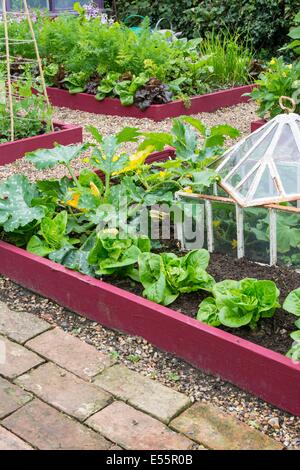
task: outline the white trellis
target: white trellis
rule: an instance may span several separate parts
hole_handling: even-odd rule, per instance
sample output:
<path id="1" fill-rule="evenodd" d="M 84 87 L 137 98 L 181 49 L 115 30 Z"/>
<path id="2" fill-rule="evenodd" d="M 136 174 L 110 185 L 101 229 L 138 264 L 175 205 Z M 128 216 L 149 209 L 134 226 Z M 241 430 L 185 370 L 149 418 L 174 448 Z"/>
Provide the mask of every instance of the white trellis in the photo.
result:
<path id="1" fill-rule="evenodd" d="M 15 122 L 13 98 L 14 94 L 12 85 L 14 78 L 12 77 L 11 70 L 12 65 L 17 61 L 18 64 L 36 63 L 39 71 L 39 81 L 42 87 L 42 91 L 44 96 L 46 105 L 50 106 L 43 72 L 42 63 L 40 56 L 32 22 L 27 2 L 27 0 L 22 0 L 22 4 L 23 10 L 21 14 L 27 20 L 30 33 L 31 39 L 10 39 L 9 34 L 9 20 L 11 15 L 20 15 L 20 12 L 7 12 L 6 4 L 6 0 L 2 0 L 2 19 L 4 26 L 4 38 L 0 38 L 0 42 L 5 45 L 5 54 L 0 57 L 0 61 L 4 60 L 6 64 L 6 83 L 3 90 L 0 90 L 0 94 L 4 95 L 5 103 L 7 94 L 8 109 L 10 120 L 10 137 L 11 141 L 14 141 L 15 130 Z M 22 59 L 15 57 L 10 54 L 10 48 L 14 45 L 29 44 L 27 43 L 32 43 L 35 53 L 36 59 Z M 27 119 L 26 116 L 18 116 L 17 119 Z M 51 122 L 51 128 L 53 131 L 53 123 Z"/>

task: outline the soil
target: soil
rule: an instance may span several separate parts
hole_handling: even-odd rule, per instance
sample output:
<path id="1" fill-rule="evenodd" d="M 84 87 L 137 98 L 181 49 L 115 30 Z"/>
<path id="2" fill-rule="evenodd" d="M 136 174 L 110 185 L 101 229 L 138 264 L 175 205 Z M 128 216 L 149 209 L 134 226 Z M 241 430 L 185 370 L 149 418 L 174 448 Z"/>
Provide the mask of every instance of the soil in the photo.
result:
<path id="1" fill-rule="evenodd" d="M 276 284 L 280 291 L 280 302 L 282 303 L 290 291 L 300 286 L 300 274 L 290 269 L 276 266 L 272 267 L 257 264 L 245 259 L 238 259 L 222 254 L 213 253 L 211 256 L 209 266 L 207 270 L 215 279 L 218 282 L 227 279 L 239 280 L 248 277 L 273 280 Z M 234 328 L 219 327 L 233 334 L 279 353 L 285 354 L 291 346 L 292 341 L 289 335 L 296 329 L 294 324 L 296 317 L 286 312 L 282 309 L 278 309 L 272 318 L 266 318 L 259 322 L 258 327 L 253 331 L 248 327 Z M 203 291 L 196 292 L 182 295 L 168 307 L 191 317 L 196 317 L 199 304 L 208 294 Z M 143 287 L 127 279 L 115 279 L 107 281 L 117 286 L 138 295 L 142 295 Z"/>

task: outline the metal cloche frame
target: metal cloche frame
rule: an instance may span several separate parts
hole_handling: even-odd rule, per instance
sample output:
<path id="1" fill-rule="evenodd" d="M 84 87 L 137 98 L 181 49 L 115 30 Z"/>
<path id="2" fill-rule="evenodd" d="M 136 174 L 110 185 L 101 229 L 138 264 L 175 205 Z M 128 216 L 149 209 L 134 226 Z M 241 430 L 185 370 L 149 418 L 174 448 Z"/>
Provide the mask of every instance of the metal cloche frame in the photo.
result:
<path id="1" fill-rule="evenodd" d="M 223 155 L 221 164 L 216 167 L 216 171 L 221 174 L 222 179 L 220 185 L 241 207 L 248 207 L 280 202 L 300 200 L 300 116 L 294 113 L 278 115 L 262 127 L 243 139 Z M 283 179 L 293 179 L 292 184 Z M 232 183 L 235 176 L 238 180 Z"/>

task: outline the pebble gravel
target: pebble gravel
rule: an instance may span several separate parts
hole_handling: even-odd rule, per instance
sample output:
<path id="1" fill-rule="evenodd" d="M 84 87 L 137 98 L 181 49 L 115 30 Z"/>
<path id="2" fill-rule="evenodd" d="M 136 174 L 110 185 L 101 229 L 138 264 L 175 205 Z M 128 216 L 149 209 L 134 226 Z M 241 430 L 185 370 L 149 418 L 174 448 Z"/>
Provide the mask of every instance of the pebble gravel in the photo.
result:
<path id="1" fill-rule="evenodd" d="M 108 135 L 116 132 L 127 126 L 138 127 L 143 131 L 160 132 L 166 132 L 170 130 L 172 126 L 172 119 L 167 119 L 161 122 L 155 122 L 149 119 L 140 119 L 115 116 L 106 116 L 71 110 L 66 108 L 55 108 L 54 120 L 83 126 L 84 134 L 84 141 L 89 142 L 93 141 L 90 134 L 87 130 L 87 126 L 91 125 L 97 127 L 103 135 Z M 246 103 L 229 108 L 225 108 L 214 113 L 202 113 L 194 116 L 200 119 L 209 126 L 226 123 L 238 128 L 243 136 L 249 134 L 250 122 L 256 119 L 256 107 L 254 103 Z M 5 179 L 15 173 L 21 173 L 32 180 L 37 179 L 58 178 L 67 174 L 66 170 L 62 165 L 49 170 L 38 171 L 33 169 L 32 165 L 23 158 L 11 164 L 0 167 L 0 180 Z M 84 156 L 88 156 L 88 152 L 81 158 L 71 163 L 76 172 L 87 165 L 81 161 Z M 134 148 L 134 144 L 130 144 L 124 145 L 124 149 L 129 151 Z M 230 145 L 235 142 L 229 139 L 226 144 Z"/>
<path id="2" fill-rule="evenodd" d="M 0 300 L 4 301 L 14 310 L 31 312 L 94 346 L 100 351 L 110 354 L 117 360 L 132 369 L 188 395 L 194 401 L 208 402 L 216 405 L 226 412 L 231 413 L 242 421 L 278 440 L 288 449 L 300 449 L 300 419 L 276 408 L 228 383 L 217 377 L 207 374 L 172 356 L 159 350 L 142 338 L 131 336 L 105 328 L 98 324 L 67 310 L 48 299 L 38 296 L 21 287 L 4 277 L 0 277 Z M 167 131 L 171 128 L 172 119 L 157 123 L 147 119 L 140 120 L 113 116 L 96 115 L 64 108 L 55 108 L 55 119 L 85 126 L 94 125 L 105 135 L 115 132 L 126 126 L 135 126 L 147 131 Z M 220 110 L 214 113 L 203 113 L 196 116 L 208 125 L 226 123 L 237 127 L 243 136 L 249 134 L 250 122 L 257 119 L 255 103 L 248 103 Z M 32 166 L 23 159 L 0 168 L 0 181 L 15 173 L 22 173 L 32 179 L 39 179 L 51 177 L 62 177 L 65 173 L 64 168 L 60 167 L 42 172 L 32 171 Z M 73 162 L 74 169 L 78 170 L 84 165 L 81 161 Z M 84 129 L 84 141 L 91 141 L 89 133 Z"/>

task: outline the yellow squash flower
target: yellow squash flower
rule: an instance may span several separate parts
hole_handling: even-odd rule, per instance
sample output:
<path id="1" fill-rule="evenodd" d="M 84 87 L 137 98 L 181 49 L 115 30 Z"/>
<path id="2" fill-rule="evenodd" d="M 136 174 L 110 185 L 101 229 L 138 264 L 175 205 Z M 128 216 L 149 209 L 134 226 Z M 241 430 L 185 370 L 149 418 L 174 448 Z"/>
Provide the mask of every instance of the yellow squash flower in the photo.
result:
<path id="1" fill-rule="evenodd" d="M 234 238 L 231 242 L 232 249 L 236 249 L 237 247 L 237 240 L 235 239 Z"/>
<path id="2" fill-rule="evenodd" d="M 78 206 L 80 195 L 78 192 L 74 192 L 73 195 L 72 199 L 71 199 L 68 201 L 67 201 L 66 205 L 74 208 L 78 208 Z"/>
<path id="3" fill-rule="evenodd" d="M 113 173 L 113 176 L 123 173 L 135 170 L 138 167 L 142 165 L 147 157 L 152 153 L 155 148 L 155 147 L 151 145 L 149 146 L 148 146 L 143 150 L 135 152 L 134 154 L 130 156 L 129 161 L 130 161 L 129 165 L 128 165 L 121 170 L 117 171 Z"/>
<path id="4" fill-rule="evenodd" d="M 189 193 L 193 193 L 193 190 L 189 187 L 185 187 L 183 190 L 184 192 Z"/>
<path id="5" fill-rule="evenodd" d="M 215 219 L 212 223 L 213 227 L 218 228 L 220 226 L 221 222 L 222 221 L 216 220 Z"/>
<path id="6" fill-rule="evenodd" d="M 90 187 L 92 194 L 96 197 L 100 197 L 100 192 L 97 186 L 91 181 L 90 183 Z"/>
<path id="7" fill-rule="evenodd" d="M 83 162 L 85 163 L 89 163 L 90 161 L 90 159 L 86 157 L 87 158 L 83 158 Z"/>
<path id="8" fill-rule="evenodd" d="M 273 57 L 270 62 L 270 65 L 275 65 L 276 63 L 276 61 Z"/>

